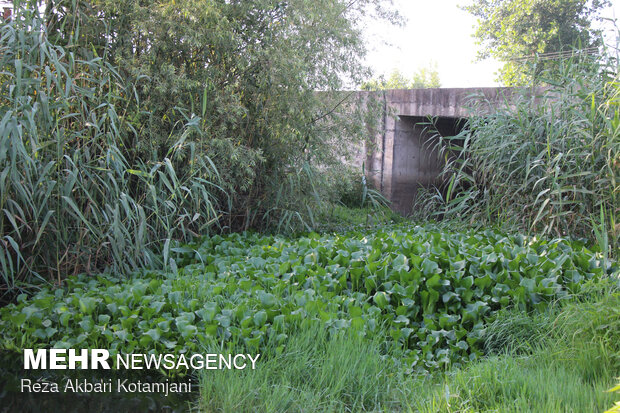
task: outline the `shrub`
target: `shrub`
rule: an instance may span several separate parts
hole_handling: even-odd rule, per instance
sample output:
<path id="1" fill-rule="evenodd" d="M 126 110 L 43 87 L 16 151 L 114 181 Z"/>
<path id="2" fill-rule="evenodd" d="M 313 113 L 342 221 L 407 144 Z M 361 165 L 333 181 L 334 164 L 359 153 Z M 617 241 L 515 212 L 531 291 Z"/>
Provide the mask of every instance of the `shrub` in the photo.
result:
<path id="1" fill-rule="evenodd" d="M 365 127 L 366 106 L 352 103 L 352 93 L 338 92 L 345 78 L 355 83 L 366 74 L 359 61 L 365 50 L 355 20 L 369 12 L 394 21 L 395 17 L 375 0 L 361 0 L 344 9 L 335 1 L 325 2 L 320 20 L 315 15 L 316 2 L 246 1 L 158 1 L 147 4 L 133 1 L 47 1 L 40 16 L 40 1 L 16 1 L 13 19 L 0 25 L 0 183 L 3 192 L 0 201 L 0 268 L 3 293 L 48 281 L 60 284 L 67 275 L 108 270 L 125 274 L 139 267 L 167 268 L 170 240 L 188 241 L 192 237 L 211 233 L 216 225 L 221 232 L 247 229 L 306 230 L 316 226 L 315 211 L 324 201 L 319 171 L 337 162 L 347 146 L 359 140 Z"/>

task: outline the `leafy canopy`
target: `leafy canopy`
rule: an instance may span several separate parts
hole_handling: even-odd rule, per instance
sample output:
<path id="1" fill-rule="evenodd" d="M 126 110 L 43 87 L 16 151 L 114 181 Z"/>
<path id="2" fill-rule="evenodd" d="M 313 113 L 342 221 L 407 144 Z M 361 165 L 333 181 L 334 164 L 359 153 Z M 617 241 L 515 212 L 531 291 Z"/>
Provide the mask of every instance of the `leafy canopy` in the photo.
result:
<path id="1" fill-rule="evenodd" d="M 340 91 L 347 84 L 360 84 L 368 72 L 360 63 L 366 49 L 358 23 L 365 17 L 399 20 L 389 9 L 390 0 L 156 0 L 14 1 L 14 19 L 0 25 L 0 209 L 0 293 L 53 278 L 59 284 L 68 273 L 111 271 L 123 273 L 136 268 L 169 265 L 165 248 L 171 240 L 184 240 L 216 230 L 263 229 L 281 223 L 284 229 L 303 225 L 326 196 L 318 197 L 315 182 L 368 132 L 362 114 Z M 164 245 L 163 263 L 157 252 Z"/>
<path id="2" fill-rule="evenodd" d="M 405 89 L 432 88 L 436 88 L 441 87 L 441 81 L 440 81 L 436 63 L 433 63 L 426 66 L 418 68 L 413 74 L 412 78 L 408 79 L 399 69 L 393 69 L 386 80 L 382 75 L 378 78 L 370 80 L 362 85 L 362 89 L 367 90 Z"/>
<path id="3" fill-rule="evenodd" d="M 473 4 L 463 8 L 478 18 L 478 26 L 474 36 L 482 47 L 479 55 L 480 59 L 493 57 L 505 62 L 499 73 L 499 80 L 509 86 L 526 84 L 532 79 L 531 69 L 525 64 L 537 55 L 541 56 L 536 65 L 535 74 L 556 65 L 559 52 L 570 52 L 570 48 L 587 49 L 600 45 L 600 32 L 592 27 L 592 22 L 598 17 L 598 13 L 610 3 L 606 0 L 474 0 Z"/>
<path id="4" fill-rule="evenodd" d="M 340 157 L 348 144 L 346 136 L 360 138 L 359 119 L 352 117 L 348 125 L 340 123 L 347 119 L 339 115 L 353 106 L 339 104 L 343 96 L 327 93 L 319 96 L 316 91 L 335 92 L 360 83 L 369 71 L 360 63 L 365 53 L 365 45 L 357 22 L 367 18 L 384 19 L 395 22 L 400 18 L 389 9 L 390 0 L 362 0 L 353 2 L 341 0 L 193 0 L 144 2 L 129 0 L 94 0 L 78 3 L 78 13 L 71 11 L 71 1 L 49 2 L 46 12 L 50 34 L 61 44 L 71 27 L 81 27 L 80 50 L 109 58 L 128 81 L 136 86 L 140 106 L 132 115 L 139 128 L 128 147 L 137 149 L 137 157 L 164 156 L 171 142 L 177 142 L 183 132 L 181 127 L 193 116 L 200 117 L 199 128 L 183 142 L 199 142 L 201 150 L 209 154 L 222 177 L 222 186 L 231 197 L 226 202 L 231 214 L 245 221 L 246 227 L 275 206 L 265 200 L 281 199 L 275 193 L 287 193 L 279 185 L 300 170 L 304 163 L 329 163 Z"/>

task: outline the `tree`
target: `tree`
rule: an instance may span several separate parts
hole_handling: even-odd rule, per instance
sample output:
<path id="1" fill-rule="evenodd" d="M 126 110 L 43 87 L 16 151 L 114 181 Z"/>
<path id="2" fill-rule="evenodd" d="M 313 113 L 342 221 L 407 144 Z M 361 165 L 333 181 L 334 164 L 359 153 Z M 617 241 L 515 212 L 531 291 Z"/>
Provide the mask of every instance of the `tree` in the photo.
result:
<path id="1" fill-rule="evenodd" d="M 387 80 L 382 76 L 379 77 L 366 82 L 361 86 L 362 90 L 375 90 L 398 89 L 434 88 L 437 88 L 441 86 L 436 64 L 432 63 L 427 66 L 419 68 L 414 72 L 412 78 L 409 79 L 397 69 L 392 70 Z"/>
<path id="2" fill-rule="evenodd" d="M 411 85 L 412 88 L 437 88 L 441 86 L 441 82 L 440 81 L 436 63 L 432 63 L 427 66 L 419 68 L 414 74 Z"/>
<path id="3" fill-rule="evenodd" d="M 139 267 L 170 266 L 171 241 L 187 242 L 196 236 L 251 227 L 257 229 L 282 221 L 290 229 L 313 214 L 312 208 L 321 202 L 311 178 L 320 179 L 326 165 L 340 163 L 340 156 L 368 131 L 361 115 L 340 91 L 346 82 L 358 84 L 368 71 L 359 63 L 366 49 L 357 23 L 366 12 L 393 20 L 396 16 L 383 7 L 388 0 L 45 0 L 15 1 L 15 18 L 0 27 L 0 118 L 5 120 L 0 130 L 1 209 L 0 224 L 0 301 L 3 292 L 47 278 L 59 283 L 69 273 L 108 271 L 127 274 Z"/>
<path id="4" fill-rule="evenodd" d="M 528 84 L 535 74 L 554 67 L 561 56 L 571 53 L 572 48 L 580 49 L 589 52 L 601 44 L 600 32 L 593 28 L 591 24 L 601 10 L 609 5 L 608 0 L 474 0 L 473 4 L 463 8 L 478 18 L 478 26 L 474 36 L 483 49 L 479 52 L 479 59 L 494 57 L 505 63 L 499 74 L 499 80 L 508 86 Z M 527 63 L 536 62 L 534 72 Z"/>
<path id="5" fill-rule="evenodd" d="M 266 201 L 277 199 L 273 194 L 292 172 L 301 168 L 302 163 L 331 162 L 347 144 L 345 136 L 359 139 L 360 133 L 350 133 L 345 129 L 362 128 L 352 119 L 334 128 L 326 128 L 347 105 L 339 105 L 340 96 L 336 93 L 317 95 L 316 91 L 335 92 L 350 84 L 359 84 L 369 71 L 360 63 L 366 50 L 358 23 L 367 15 L 398 22 L 398 15 L 389 8 L 391 0 L 95 0 L 76 2 L 65 0 L 47 0 L 45 13 L 49 36 L 60 44 L 67 44 L 72 36 L 72 50 L 79 50 L 84 57 L 100 56 L 110 61 L 128 83 L 135 86 L 138 105 L 130 115 L 136 133 L 130 133 L 126 146 L 136 159 L 160 159 L 168 153 L 170 145 L 184 137 L 186 123 L 194 117 L 199 127 L 183 139 L 186 144 L 195 143 L 212 158 L 222 178 L 222 187 L 230 197 L 225 202 L 231 216 L 237 217 L 246 226 L 265 211 L 273 209 Z"/>

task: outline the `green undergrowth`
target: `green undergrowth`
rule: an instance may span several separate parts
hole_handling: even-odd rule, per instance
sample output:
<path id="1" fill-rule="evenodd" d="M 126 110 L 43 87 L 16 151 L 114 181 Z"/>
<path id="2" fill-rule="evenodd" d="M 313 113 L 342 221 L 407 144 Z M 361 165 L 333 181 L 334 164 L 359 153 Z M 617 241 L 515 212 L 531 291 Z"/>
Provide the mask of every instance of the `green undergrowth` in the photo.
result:
<path id="1" fill-rule="evenodd" d="M 112 353 L 153 352 L 199 352 L 207 348 L 217 348 L 227 351 L 243 346 L 248 352 L 263 352 L 268 343 L 284 352 L 290 335 L 306 319 L 319 320 L 331 334 L 350 329 L 366 337 L 381 336 L 385 347 L 399 352 L 398 362 L 408 371 L 431 371 L 457 367 L 482 355 L 484 348 L 482 337 L 486 326 L 502 308 L 513 307 L 526 311 L 546 309 L 551 302 L 568 298 L 581 290 L 585 281 L 605 278 L 612 268 L 605 268 L 599 256 L 578 242 L 539 239 L 520 235 L 509 236 L 493 231 L 441 232 L 413 225 L 402 225 L 367 231 L 353 231 L 342 234 L 312 234 L 292 239 L 254 234 L 237 234 L 207 238 L 194 244 L 164 248 L 164 260 L 170 263 L 168 271 L 139 273 L 125 280 L 103 275 L 93 277 L 81 276 L 69 279 L 64 288 L 44 289 L 31 297 L 21 296 L 17 304 L 0 309 L 0 349 L 20 352 L 24 348 L 109 348 Z"/>
<path id="2" fill-rule="evenodd" d="M 406 222 L 406 219 L 386 206 L 376 207 L 349 207 L 338 204 L 333 204 L 325 208 L 320 217 L 320 223 L 317 228 L 318 232 L 344 232 L 354 230 L 361 230 L 379 227 L 393 224 Z"/>
<path id="3" fill-rule="evenodd" d="M 285 351 L 278 353 L 272 348 L 267 350 L 256 370 L 201 373 L 200 397 L 195 406 L 195 411 L 206 412 L 436 412 L 596 412 L 611 407 L 618 397 L 608 392 L 620 370 L 620 297 L 615 289 L 584 298 L 583 293 L 578 299 L 554 305 L 544 312 L 524 312 L 515 308 L 503 310 L 484 332 L 483 340 L 490 355 L 465 366 L 431 374 L 411 375 L 395 364 L 396 355 L 393 349 L 386 352 L 379 335 L 363 339 L 349 332 L 331 336 L 318 323 L 300 330 L 291 336 Z M 506 335 L 498 340 L 500 332 Z"/>
<path id="4" fill-rule="evenodd" d="M 601 412 L 611 407 L 618 397 L 608 391 L 620 373 L 620 297 L 616 288 L 582 299 L 572 300 L 546 312 L 528 314 L 515 309 L 504 311 L 485 331 L 485 345 L 490 351 L 489 356 L 464 368 L 450 371 L 441 377 L 435 377 L 411 394 L 409 405 L 413 411 L 428 412 Z"/>
<path id="5" fill-rule="evenodd" d="M 580 371 L 553 353 L 552 347 L 527 357 L 509 355 L 495 356 L 461 370 L 455 371 L 440 380 L 435 380 L 416 390 L 407 403 L 407 411 L 426 413 L 435 412 L 599 412 L 612 405 L 615 397 L 605 392 L 613 383 L 612 377 L 600 377 L 595 380 L 587 380 Z"/>

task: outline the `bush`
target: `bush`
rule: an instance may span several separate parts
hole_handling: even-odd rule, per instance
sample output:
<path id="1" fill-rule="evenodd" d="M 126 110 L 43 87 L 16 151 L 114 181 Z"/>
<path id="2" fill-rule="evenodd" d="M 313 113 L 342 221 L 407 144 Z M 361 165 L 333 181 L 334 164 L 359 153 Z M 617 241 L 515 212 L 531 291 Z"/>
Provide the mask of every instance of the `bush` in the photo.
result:
<path id="1" fill-rule="evenodd" d="M 376 209 L 387 206 L 389 202 L 383 195 L 371 186 L 367 180 L 363 170 L 356 172 L 351 169 L 344 169 L 331 174 L 330 178 L 328 178 L 328 185 L 335 194 L 330 198 L 348 208 L 363 208 L 368 207 Z"/>

